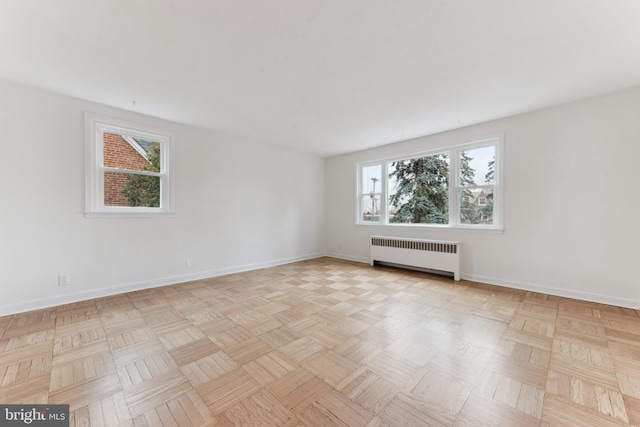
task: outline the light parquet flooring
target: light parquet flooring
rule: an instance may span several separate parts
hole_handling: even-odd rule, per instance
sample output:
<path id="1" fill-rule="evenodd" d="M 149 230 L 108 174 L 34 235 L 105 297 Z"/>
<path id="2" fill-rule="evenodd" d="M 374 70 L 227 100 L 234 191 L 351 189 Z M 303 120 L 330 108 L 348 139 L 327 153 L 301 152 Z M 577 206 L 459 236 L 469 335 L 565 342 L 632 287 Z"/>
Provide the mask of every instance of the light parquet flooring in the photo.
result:
<path id="1" fill-rule="evenodd" d="M 69 403 L 72 426 L 353 426 L 593 426 L 640 425 L 640 311 L 463 281 L 457 282 L 439 276 L 323 258 L 261 270 L 130 293 L 0 318 L 0 403 Z"/>

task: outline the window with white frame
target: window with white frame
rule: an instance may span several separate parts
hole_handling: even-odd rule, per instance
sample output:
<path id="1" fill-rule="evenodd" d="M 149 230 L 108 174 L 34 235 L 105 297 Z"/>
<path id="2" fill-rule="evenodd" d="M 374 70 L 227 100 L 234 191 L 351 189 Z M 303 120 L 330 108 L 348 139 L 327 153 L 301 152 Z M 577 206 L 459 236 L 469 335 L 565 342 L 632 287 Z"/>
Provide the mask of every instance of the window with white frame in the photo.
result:
<path id="1" fill-rule="evenodd" d="M 366 223 L 379 223 L 381 218 L 380 212 L 381 208 L 382 183 L 382 169 L 381 165 L 377 164 L 376 165 L 364 166 L 360 170 L 361 183 L 359 196 L 360 204 L 360 221 Z"/>
<path id="2" fill-rule="evenodd" d="M 167 131 L 87 113 L 85 117 L 86 142 L 86 213 L 89 217 L 94 214 L 130 214 L 134 215 L 147 214 L 172 214 L 171 191 L 172 184 L 170 170 L 173 134 Z"/>
<path id="3" fill-rule="evenodd" d="M 410 225 L 497 229 L 501 229 L 501 174 L 500 165 L 502 145 L 502 136 L 497 136 L 465 144 L 446 147 L 427 152 L 358 164 L 358 213 L 357 220 L 358 224 Z"/>

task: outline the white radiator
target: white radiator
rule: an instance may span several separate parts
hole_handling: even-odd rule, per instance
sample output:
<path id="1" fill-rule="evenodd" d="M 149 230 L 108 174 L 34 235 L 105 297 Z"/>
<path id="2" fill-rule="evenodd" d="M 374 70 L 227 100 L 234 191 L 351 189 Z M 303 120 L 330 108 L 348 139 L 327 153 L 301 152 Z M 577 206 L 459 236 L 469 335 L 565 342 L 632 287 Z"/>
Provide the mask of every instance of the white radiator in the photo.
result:
<path id="1" fill-rule="evenodd" d="M 371 236 L 370 261 L 372 266 L 379 262 L 395 264 L 410 267 L 415 267 L 452 273 L 456 281 L 460 281 L 460 242 L 430 240 L 376 236 Z"/>

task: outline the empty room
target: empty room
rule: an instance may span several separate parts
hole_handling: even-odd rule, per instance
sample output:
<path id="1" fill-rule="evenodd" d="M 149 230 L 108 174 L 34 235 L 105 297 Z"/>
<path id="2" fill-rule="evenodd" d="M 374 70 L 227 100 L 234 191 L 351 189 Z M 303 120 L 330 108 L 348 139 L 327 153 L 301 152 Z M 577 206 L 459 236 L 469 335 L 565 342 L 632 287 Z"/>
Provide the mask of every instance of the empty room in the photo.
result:
<path id="1" fill-rule="evenodd" d="M 302 1 L 0 0 L 0 425 L 113 426 L 640 426 L 640 279 L 636 270 L 640 257 L 640 2 L 636 0 L 514 0 Z"/>

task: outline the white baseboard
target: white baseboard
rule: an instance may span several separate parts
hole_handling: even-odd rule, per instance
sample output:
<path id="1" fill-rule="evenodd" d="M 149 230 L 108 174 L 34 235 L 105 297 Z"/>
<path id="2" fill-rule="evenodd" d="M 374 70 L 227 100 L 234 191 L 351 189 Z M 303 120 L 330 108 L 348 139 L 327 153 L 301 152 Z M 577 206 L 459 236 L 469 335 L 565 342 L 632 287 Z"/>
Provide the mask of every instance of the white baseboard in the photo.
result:
<path id="1" fill-rule="evenodd" d="M 270 267 L 323 257 L 325 253 L 316 253 L 307 255 L 251 264 L 205 271 L 190 274 L 137 282 L 99 289 L 58 296 L 36 299 L 23 302 L 0 305 L 0 316 L 8 315 L 41 309 L 98 298 L 106 297 L 123 293 L 159 287 L 192 281 L 199 280 Z"/>
<path id="2" fill-rule="evenodd" d="M 606 295 L 589 293 L 528 283 L 486 276 L 462 273 L 461 278 L 466 280 L 505 287 L 569 298 L 635 309 L 640 309 L 640 301 L 629 298 L 614 297 Z M 327 253 L 326 255 L 330 257 L 365 263 L 369 263 L 369 259 L 348 256 L 338 253 Z"/>
<path id="3" fill-rule="evenodd" d="M 339 253 L 329 252 L 331 253 L 319 253 L 264 262 L 204 271 L 190 274 L 138 282 L 71 294 L 31 300 L 25 302 L 0 305 L 0 316 L 8 315 L 41 309 L 129 292 L 222 276 L 237 273 L 282 265 L 326 256 L 339 259 L 369 264 L 369 259 L 350 256 Z M 466 280 L 534 292 L 623 307 L 634 309 L 640 309 L 640 301 L 628 298 L 623 298 L 582 292 L 486 276 L 462 273 L 462 278 Z"/>
<path id="4" fill-rule="evenodd" d="M 349 256 L 341 253 L 330 252 L 325 254 L 328 257 L 340 259 L 357 262 L 360 262 L 368 264 L 371 263 L 369 259 L 362 258 Z"/>
<path id="5" fill-rule="evenodd" d="M 578 291 L 516 281 L 497 278 L 486 276 L 462 273 L 461 275 L 464 280 L 468 280 L 478 282 L 540 293 L 586 301 L 623 307 L 634 309 L 640 309 L 640 302 L 630 298 L 624 298 Z"/>

